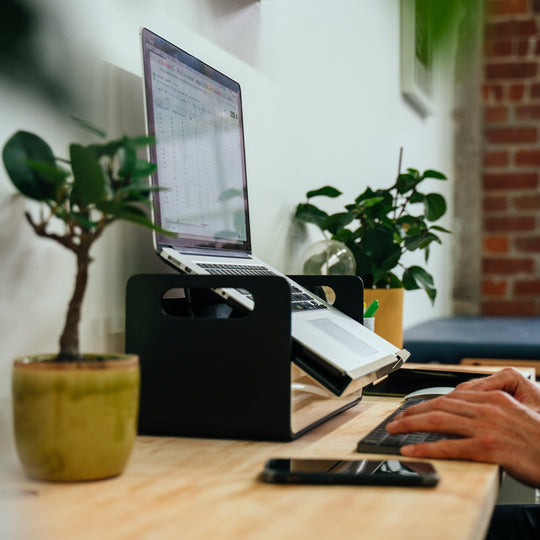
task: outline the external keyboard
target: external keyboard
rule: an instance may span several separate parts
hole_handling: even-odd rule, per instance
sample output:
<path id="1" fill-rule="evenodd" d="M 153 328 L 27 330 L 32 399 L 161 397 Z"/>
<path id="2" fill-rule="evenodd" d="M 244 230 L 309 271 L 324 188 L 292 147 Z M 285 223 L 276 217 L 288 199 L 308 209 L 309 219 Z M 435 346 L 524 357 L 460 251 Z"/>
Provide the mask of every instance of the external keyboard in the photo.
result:
<path id="1" fill-rule="evenodd" d="M 357 448 L 357 452 L 368 453 L 395 454 L 400 454 L 400 448 L 405 445 L 426 442 L 434 442 L 442 439 L 457 438 L 456 436 L 438 433 L 416 432 L 394 435 L 390 435 L 386 430 L 386 426 L 398 415 L 411 406 L 424 401 L 423 399 L 419 399 L 411 398 L 403 403 L 400 407 L 388 416 L 369 433 L 358 442 Z"/>
<path id="2" fill-rule="evenodd" d="M 218 275 L 277 275 L 264 266 L 256 265 L 232 264 L 206 263 L 198 263 L 198 265 L 206 270 L 211 274 Z M 300 311 L 326 309 L 325 305 L 316 301 L 316 299 L 307 294 L 296 286 L 291 283 L 291 311 Z M 242 289 L 236 289 L 250 297 L 249 291 Z"/>

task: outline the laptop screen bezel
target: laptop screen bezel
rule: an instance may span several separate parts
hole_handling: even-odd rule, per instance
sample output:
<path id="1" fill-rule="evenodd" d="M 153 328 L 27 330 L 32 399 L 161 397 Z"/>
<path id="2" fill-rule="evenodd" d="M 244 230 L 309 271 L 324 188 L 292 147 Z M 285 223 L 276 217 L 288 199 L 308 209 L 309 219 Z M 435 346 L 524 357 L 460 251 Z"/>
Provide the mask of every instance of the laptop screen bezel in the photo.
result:
<path id="1" fill-rule="evenodd" d="M 170 236 L 154 231 L 153 235 L 156 248 L 167 246 L 190 252 L 228 252 L 251 253 L 251 238 L 249 212 L 245 150 L 241 88 L 239 83 L 187 52 L 154 33 L 146 28 L 141 28 L 141 38 L 143 61 L 143 82 L 144 88 L 146 127 L 148 135 L 155 137 L 156 133 L 153 109 L 153 101 L 150 62 L 150 48 L 154 47 L 164 54 L 182 62 L 201 74 L 238 93 L 239 113 L 239 132 L 242 162 L 242 185 L 246 239 L 217 239 L 213 236 L 193 238 L 185 235 Z M 161 215 L 160 198 L 159 192 L 154 192 L 152 215 L 155 224 L 163 227 Z M 149 146 L 149 158 L 151 162 L 158 163 L 157 154 L 157 143 Z M 159 167 L 151 177 L 151 185 L 155 187 L 159 186 Z"/>

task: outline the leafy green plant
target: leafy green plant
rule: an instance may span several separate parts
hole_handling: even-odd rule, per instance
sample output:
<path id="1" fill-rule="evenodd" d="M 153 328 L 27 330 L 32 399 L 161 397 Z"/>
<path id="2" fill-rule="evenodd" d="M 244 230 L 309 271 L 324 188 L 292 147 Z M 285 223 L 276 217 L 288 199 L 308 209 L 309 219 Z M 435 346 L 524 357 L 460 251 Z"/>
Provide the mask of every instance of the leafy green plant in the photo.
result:
<path id="1" fill-rule="evenodd" d="M 82 359 L 79 347 L 79 327 L 82 304 L 87 285 L 89 266 L 92 260 L 90 250 L 95 241 L 100 238 L 105 228 L 118 219 L 134 223 L 152 229 L 157 229 L 147 215 L 143 205 L 150 205 L 150 193 L 156 189 L 148 184 L 147 177 L 155 171 L 154 164 L 138 158 L 136 149 L 153 143 L 153 139 L 145 136 L 107 140 L 104 133 L 86 124 L 85 127 L 101 138 L 103 142 L 85 145 L 74 143 L 69 145 L 69 160 L 55 157 L 49 145 L 35 134 L 19 130 L 5 144 L 3 151 L 3 161 L 7 172 L 13 184 L 22 195 L 40 203 L 39 219 L 34 218 L 29 211 L 24 214 L 37 235 L 54 240 L 75 254 L 77 263 L 75 285 L 68 307 L 64 327 L 60 337 L 58 361 L 77 361 Z"/>
<path id="2" fill-rule="evenodd" d="M 356 273 L 362 277 L 365 287 L 386 288 L 424 289 L 433 303 L 437 294 L 432 276 L 420 266 L 405 267 L 400 261 L 406 252 L 420 250 L 424 252 L 426 263 L 429 257 L 430 247 L 433 242 L 441 243 L 438 233 L 448 233 L 449 231 L 432 223 L 437 221 L 445 214 L 447 207 L 444 197 L 438 193 L 422 193 L 418 188 L 427 179 L 446 180 L 446 176 L 438 171 L 426 170 L 421 175 L 418 170 L 409 168 L 406 173 L 400 174 L 391 188 L 374 190 L 369 187 L 350 204 L 345 205 L 345 211 L 329 214 L 312 203 L 312 199 L 321 196 L 335 198 L 343 193 L 331 185 L 307 192 L 307 202 L 298 204 L 295 215 L 298 220 L 318 226 L 325 236 L 346 244 L 355 256 L 357 268 Z M 395 272 L 396 266 L 403 269 L 402 278 L 398 277 Z M 413 206 L 422 211 L 417 215 L 411 214 Z"/>

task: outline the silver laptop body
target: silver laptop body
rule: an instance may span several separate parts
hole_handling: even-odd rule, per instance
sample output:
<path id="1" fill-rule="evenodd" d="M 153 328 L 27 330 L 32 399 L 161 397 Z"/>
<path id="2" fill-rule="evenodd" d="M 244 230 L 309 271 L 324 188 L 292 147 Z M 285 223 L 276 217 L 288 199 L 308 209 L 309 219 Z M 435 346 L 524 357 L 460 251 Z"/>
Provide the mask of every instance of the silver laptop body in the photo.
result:
<path id="1" fill-rule="evenodd" d="M 250 234 L 242 111 L 240 86 L 235 81 L 144 28 L 141 32 L 144 69 L 144 82 L 148 133 L 156 138 L 156 144 L 150 148 L 150 159 L 158 166 L 151 183 L 165 190 L 154 193 L 153 219 L 165 230 L 176 232 L 173 237 L 154 232 L 154 247 L 160 257 L 181 272 L 193 274 L 270 273 L 281 276 L 289 281 L 293 298 L 291 315 L 292 337 L 305 354 L 307 361 L 314 363 L 315 369 L 322 368 L 319 380 L 324 386 L 325 367 L 343 379 L 337 391 L 334 385 L 330 388 L 334 394 L 345 395 L 398 368 L 410 356 L 407 351 L 396 347 L 252 255 Z M 219 288 L 216 292 L 231 302 L 250 310 L 255 306 L 248 290 Z"/>

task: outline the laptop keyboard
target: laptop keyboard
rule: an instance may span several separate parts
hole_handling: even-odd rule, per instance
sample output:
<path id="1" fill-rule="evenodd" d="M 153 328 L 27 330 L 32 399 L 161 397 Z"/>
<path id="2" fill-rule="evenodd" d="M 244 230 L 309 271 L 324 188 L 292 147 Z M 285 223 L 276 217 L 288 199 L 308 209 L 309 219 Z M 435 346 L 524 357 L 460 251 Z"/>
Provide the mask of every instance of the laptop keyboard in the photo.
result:
<path id="1" fill-rule="evenodd" d="M 401 446 L 425 442 L 434 442 L 443 439 L 458 438 L 457 436 L 437 433 L 419 432 L 415 432 L 396 435 L 390 435 L 386 430 L 386 426 L 399 414 L 411 406 L 423 401 L 423 399 L 411 398 L 403 403 L 400 407 L 388 416 L 369 433 L 358 442 L 356 451 L 364 453 L 399 454 Z"/>
<path id="2" fill-rule="evenodd" d="M 211 274 L 222 275 L 257 275 L 261 276 L 268 275 L 277 275 L 264 266 L 256 265 L 231 264 L 209 263 L 198 263 L 198 266 L 206 270 Z M 318 302 L 311 296 L 307 294 L 293 284 L 291 284 L 291 311 L 301 311 L 327 309 L 327 306 Z M 236 289 L 240 292 L 253 300 L 249 292 L 244 289 Z"/>

